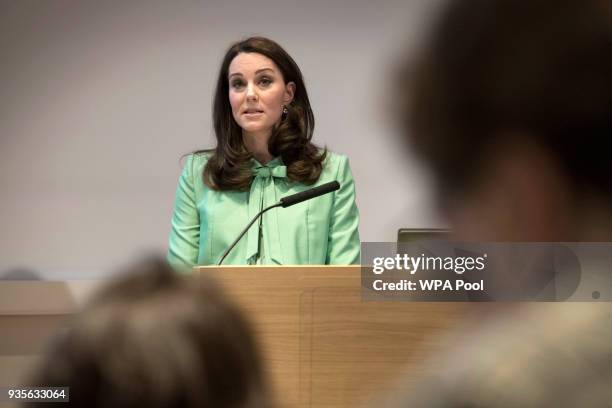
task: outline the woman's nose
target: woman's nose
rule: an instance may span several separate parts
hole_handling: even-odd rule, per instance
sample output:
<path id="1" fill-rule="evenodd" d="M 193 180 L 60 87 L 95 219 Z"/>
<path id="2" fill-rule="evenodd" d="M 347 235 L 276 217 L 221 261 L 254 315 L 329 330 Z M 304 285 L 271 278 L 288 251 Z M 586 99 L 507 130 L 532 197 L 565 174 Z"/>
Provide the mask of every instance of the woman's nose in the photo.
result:
<path id="1" fill-rule="evenodd" d="M 257 100 L 258 97 L 254 84 L 253 85 L 252 83 L 247 85 L 247 95 L 246 93 L 247 100 Z"/>

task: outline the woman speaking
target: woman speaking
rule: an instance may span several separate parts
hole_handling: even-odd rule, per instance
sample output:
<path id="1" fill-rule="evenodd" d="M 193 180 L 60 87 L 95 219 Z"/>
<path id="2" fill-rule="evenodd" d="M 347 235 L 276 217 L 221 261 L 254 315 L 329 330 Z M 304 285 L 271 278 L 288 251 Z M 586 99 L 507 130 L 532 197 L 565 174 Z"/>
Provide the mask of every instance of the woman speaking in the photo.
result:
<path id="1" fill-rule="evenodd" d="M 264 213 L 252 226 L 224 260 L 224 264 L 284 264 L 356 264 L 360 261 L 359 221 L 353 180 L 347 158 L 318 148 L 311 142 L 314 126 L 314 117 L 301 73 L 295 61 L 274 41 L 259 36 L 236 43 L 229 48 L 221 65 L 214 98 L 213 119 L 217 145 L 214 149 L 195 152 L 188 156 L 177 189 L 169 245 L 168 259 L 173 266 L 182 268 L 216 263 L 254 216 L 263 209 L 278 202 L 282 198 L 334 180 L 340 183 L 340 190 L 285 208 L 275 208 Z"/>

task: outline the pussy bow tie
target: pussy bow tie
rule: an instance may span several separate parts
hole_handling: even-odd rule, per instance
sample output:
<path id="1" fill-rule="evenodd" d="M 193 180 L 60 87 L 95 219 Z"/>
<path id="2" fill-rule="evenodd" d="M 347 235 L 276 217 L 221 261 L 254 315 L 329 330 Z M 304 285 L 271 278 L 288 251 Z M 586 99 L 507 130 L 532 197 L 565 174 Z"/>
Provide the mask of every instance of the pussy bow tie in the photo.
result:
<path id="1" fill-rule="evenodd" d="M 248 206 L 248 216 L 249 220 L 266 207 L 274 204 L 278 202 L 281 197 L 277 197 L 278 192 L 275 183 L 282 179 L 285 180 L 287 171 L 286 166 L 282 165 L 279 159 L 274 159 L 265 166 L 256 162 L 252 169 L 255 176 L 251 185 L 250 190 Z M 260 223 L 265 224 L 263 234 L 267 237 L 265 251 L 267 258 L 277 264 L 282 264 L 278 218 L 277 212 L 278 208 L 274 208 L 263 215 L 265 223 L 263 218 L 250 227 L 247 237 L 247 249 L 246 260 L 248 264 L 253 264 L 257 262 L 258 253 L 260 246 L 260 238 L 259 227 Z"/>

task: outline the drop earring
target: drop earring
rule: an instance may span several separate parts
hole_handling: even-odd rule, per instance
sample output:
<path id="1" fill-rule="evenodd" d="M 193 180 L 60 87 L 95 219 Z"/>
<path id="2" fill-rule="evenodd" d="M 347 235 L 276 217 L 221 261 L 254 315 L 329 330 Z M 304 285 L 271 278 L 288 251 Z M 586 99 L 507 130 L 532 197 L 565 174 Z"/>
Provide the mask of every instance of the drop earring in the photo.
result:
<path id="1" fill-rule="evenodd" d="M 282 118 L 284 119 L 286 118 L 288 114 L 288 110 L 286 106 L 287 105 L 282 105 Z"/>

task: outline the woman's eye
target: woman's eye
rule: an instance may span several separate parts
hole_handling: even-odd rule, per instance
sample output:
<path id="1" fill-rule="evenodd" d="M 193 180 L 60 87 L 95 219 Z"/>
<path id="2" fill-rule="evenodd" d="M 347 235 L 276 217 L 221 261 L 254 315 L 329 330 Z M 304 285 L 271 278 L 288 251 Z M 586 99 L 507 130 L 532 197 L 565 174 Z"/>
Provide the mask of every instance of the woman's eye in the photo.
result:
<path id="1" fill-rule="evenodd" d="M 231 87 L 235 89 L 239 89 L 244 87 L 244 82 L 242 81 L 238 80 L 236 81 L 232 81 L 231 83 Z"/>
<path id="2" fill-rule="evenodd" d="M 263 86 L 267 86 L 271 84 L 272 82 L 273 81 L 269 78 L 265 77 L 261 79 L 260 78 L 259 84 Z"/>

